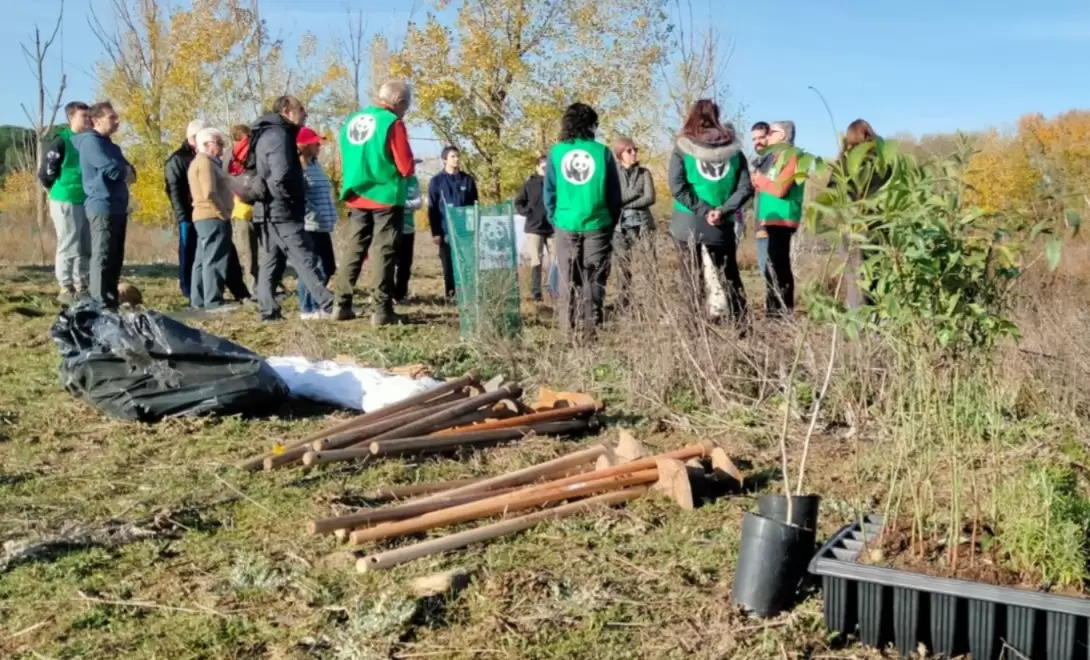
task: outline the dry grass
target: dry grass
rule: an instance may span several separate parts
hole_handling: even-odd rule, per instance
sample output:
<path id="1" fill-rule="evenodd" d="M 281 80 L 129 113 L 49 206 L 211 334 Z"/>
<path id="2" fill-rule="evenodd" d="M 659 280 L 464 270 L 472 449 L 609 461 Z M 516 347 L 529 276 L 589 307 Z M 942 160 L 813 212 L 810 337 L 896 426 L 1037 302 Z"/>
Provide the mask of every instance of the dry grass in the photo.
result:
<path id="1" fill-rule="evenodd" d="M 375 485 L 500 472 L 571 450 L 570 443 L 538 439 L 453 460 L 395 461 L 317 471 L 248 475 L 229 467 L 236 459 L 328 424 L 323 410 L 292 406 L 267 419 L 176 420 L 150 427 L 109 421 L 58 389 L 48 328 L 55 308 L 47 269 L 9 266 L 0 273 L 5 309 L 0 319 L 0 541 L 23 541 L 100 527 L 112 520 L 139 523 L 147 538 L 110 537 L 88 545 L 62 546 L 0 572 L 0 654 L 5 657 L 356 658 L 734 658 L 813 657 L 879 657 L 863 648 L 831 645 L 824 632 L 819 597 L 812 597 L 791 613 L 765 624 L 743 620 L 727 604 L 741 514 L 753 505 L 749 496 L 723 500 L 686 513 L 654 498 L 618 510 L 568 519 L 461 553 L 419 561 L 387 573 L 356 575 L 346 552 L 330 540 L 304 537 L 304 521 Z M 521 341 L 460 343 L 454 310 L 429 304 L 441 289 L 433 245 L 420 240 L 409 326 L 373 331 L 365 323 L 261 325 L 248 312 L 210 320 L 203 326 L 267 355 L 301 353 L 314 357 L 345 355 L 376 365 L 426 362 L 440 375 L 456 375 L 471 366 L 538 385 L 590 391 L 607 401 L 612 423 L 632 426 L 652 449 L 669 449 L 703 437 L 719 440 L 757 482 L 776 489 L 779 421 L 786 405 L 784 390 L 798 328 L 762 320 L 763 287 L 752 268 L 752 247 L 743 249 L 744 278 L 756 322 L 745 339 L 723 326 L 692 322 L 680 310 L 672 246 L 660 243 L 656 268 L 645 260 L 636 269 L 635 306 L 611 320 L 599 343 L 574 346 L 555 337 L 548 313 L 530 308 Z M 1084 386 L 1090 343 L 1090 317 L 1084 305 L 1090 274 L 1066 264 L 1057 275 L 1030 274 L 1019 316 L 1025 337 L 1021 347 L 1004 347 L 997 386 L 1003 398 L 1025 408 L 1011 422 L 1033 439 L 1012 452 L 1060 452 L 1063 437 L 1083 438 L 1090 397 Z M 810 461 L 808 490 L 823 494 L 822 529 L 826 533 L 885 502 L 891 419 L 884 404 L 896 385 L 882 348 L 860 342 L 840 352 Z M 796 461 L 809 407 L 829 356 L 826 331 L 820 328 L 805 348 L 791 410 L 791 460 Z M 470 587 L 457 596 L 414 600 L 406 587 L 412 578 L 459 565 L 475 573 Z M 135 266 L 125 272 L 157 309 L 181 308 L 171 266 Z M 815 276 L 824 254 L 818 245 L 800 245 L 800 288 Z M 25 263 L 25 245 L 4 234 L 0 255 Z M 173 242 L 147 243 L 148 259 L 172 259 Z M 40 318 L 12 311 L 12 304 L 46 311 Z"/>

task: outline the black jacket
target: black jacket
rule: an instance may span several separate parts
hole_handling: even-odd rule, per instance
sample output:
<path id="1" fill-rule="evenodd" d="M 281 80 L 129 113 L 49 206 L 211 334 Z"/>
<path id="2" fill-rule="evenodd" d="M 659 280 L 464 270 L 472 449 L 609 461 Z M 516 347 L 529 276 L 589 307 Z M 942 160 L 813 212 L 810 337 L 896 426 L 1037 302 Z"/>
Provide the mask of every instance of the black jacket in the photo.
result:
<path id="1" fill-rule="evenodd" d="M 543 190 L 544 178 L 536 173 L 528 178 L 519 191 L 514 201 L 515 211 L 526 218 L 525 225 L 525 233 L 549 237 L 554 234 L 554 228 L 547 218 L 544 202 Z"/>
<path id="2" fill-rule="evenodd" d="M 186 142 L 169 156 L 165 164 L 165 190 L 172 207 L 176 222 L 181 223 L 192 222 L 193 202 L 188 180 L 188 169 L 196 155 L 195 149 Z"/>
<path id="3" fill-rule="evenodd" d="M 247 159 L 253 167 L 249 198 L 254 201 L 253 222 L 303 222 L 305 211 L 305 199 L 306 191 L 304 173 L 300 160 L 296 140 L 300 127 L 288 121 L 278 114 L 270 113 L 259 118 L 252 126 L 251 145 L 252 158 Z"/>
<path id="4" fill-rule="evenodd" d="M 471 174 L 461 171 L 451 174 L 443 170 L 430 179 L 428 187 L 428 213 L 429 223 L 432 235 L 436 237 L 446 235 L 446 204 L 457 207 L 471 206 L 480 201 L 475 180 Z"/>

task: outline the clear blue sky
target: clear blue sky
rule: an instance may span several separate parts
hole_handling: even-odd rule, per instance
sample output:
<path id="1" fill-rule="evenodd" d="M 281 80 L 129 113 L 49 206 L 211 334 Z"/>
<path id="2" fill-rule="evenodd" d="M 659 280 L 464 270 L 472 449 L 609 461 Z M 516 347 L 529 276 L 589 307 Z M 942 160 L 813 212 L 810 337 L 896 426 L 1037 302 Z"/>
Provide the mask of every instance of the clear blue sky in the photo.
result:
<path id="1" fill-rule="evenodd" d="M 919 0 L 915 3 L 838 0 L 834 3 L 809 3 L 796 0 L 693 0 L 694 12 L 701 19 L 708 16 L 711 2 L 721 31 L 735 42 L 727 77 L 732 93 L 728 106 L 744 103 L 746 121 L 788 119 L 796 121 L 800 146 L 825 155 L 835 149 L 831 126 L 819 99 L 807 86 L 814 85 L 826 95 L 840 129 L 857 117 L 867 118 L 880 133 L 910 132 L 915 134 L 1011 126 L 1021 114 L 1037 111 L 1049 115 L 1078 107 L 1090 107 L 1090 77 L 1085 68 L 1090 56 L 1090 0 L 1053 0 L 1039 5 L 1011 0 Z M 408 16 L 409 0 L 262 0 L 263 12 L 274 34 L 283 35 L 291 45 L 309 28 L 324 41 L 344 32 L 345 8 L 362 8 L 368 16 L 369 30 L 400 36 Z M 37 0 L 33 2 L 5 2 L 5 19 L 0 25 L 0 61 L 4 61 L 3 87 L 12 101 L 0 107 L 0 124 L 27 124 L 17 101 L 33 104 L 36 84 L 20 53 L 19 42 L 30 38 L 35 21 L 45 30 L 51 27 L 60 0 Z M 67 0 L 63 52 L 70 87 L 64 98 L 93 99 L 95 86 L 90 65 L 100 56 L 99 46 L 87 27 L 87 0 Z M 62 66 L 58 48 L 48 75 L 54 79 Z M 420 152 L 432 152 L 434 144 L 419 142 Z M 105 0 L 90 0 L 106 14 Z"/>

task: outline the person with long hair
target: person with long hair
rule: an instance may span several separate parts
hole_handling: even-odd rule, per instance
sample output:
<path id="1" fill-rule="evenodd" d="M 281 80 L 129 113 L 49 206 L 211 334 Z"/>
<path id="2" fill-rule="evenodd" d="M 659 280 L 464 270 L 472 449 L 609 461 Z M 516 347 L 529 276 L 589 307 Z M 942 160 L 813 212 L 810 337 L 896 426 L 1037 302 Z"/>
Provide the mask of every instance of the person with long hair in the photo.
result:
<path id="1" fill-rule="evenodd" d="M 628 306 L 630 298 L 631 265 L 636 252 L 653 246 L 655 223 L 651 210 L 656 200 L 653 177 L 650 171 L 639 163 L 639 150 L 630 138 L 620 137 L 613 142 L 613 153 L 618 163 L 622 198 L 622 212 L 620 224 L 614 234 L 614 260 L 617 266 L 619 294 L 618 307 L 622 309 Z"/>
<path id="2" fill-rule="evenodd" d="M 566 333 L 579 330 L 592 334 L 602 322 L 605 290 L 610 270 L 613 232 L 621 216 L 621 193 L 616 162 L 607 146 L 595 140 L 599 122 L 597 112 L 587 104 L 577 102 L 568 107 L 564 113 L 558 141 L 550 150 L 545 170 L 544 199 L 547 217 L 556 229 L 560 327 Z"/>
<path id="3" fill-rule="evenodd" d="M 701 99 L 693 105 L 676 140 L 669 164 L 669 185 L 674 201 L 670 232 L 677 245 L 686 297 L 694 314 L 702 314 L 707 290 L 723 287 L 731 319 L 740 324 L 747 320 L 747 304 L 736 256 L 735 231 L 735 213 L 754 195 L 748 165 L 732 126 L 721 122 L 719 105 L 710 99 Z M 709 260 L 718 282 L 705 281 L 703 262 Z"/>
<path id="4" fill-rule="evenodd" d="M 764 272 L 766 283 L 766 310 L 769 317 L 788 317 L 794 310 L 794 278 L 791 263 L 791 241 L 801 222 L 804 185 L 795 181 L 798 163 L 797 151 L 788 148 L 775 151 L 754 174 L 754 186 L 757 191 L 757 225 L 768 234 L 768 260 Z M 794 122 L 780 121 L 771 123 L 768 135 L 769 147 L 782 144 L 793 147 L 795 136 Z"/>

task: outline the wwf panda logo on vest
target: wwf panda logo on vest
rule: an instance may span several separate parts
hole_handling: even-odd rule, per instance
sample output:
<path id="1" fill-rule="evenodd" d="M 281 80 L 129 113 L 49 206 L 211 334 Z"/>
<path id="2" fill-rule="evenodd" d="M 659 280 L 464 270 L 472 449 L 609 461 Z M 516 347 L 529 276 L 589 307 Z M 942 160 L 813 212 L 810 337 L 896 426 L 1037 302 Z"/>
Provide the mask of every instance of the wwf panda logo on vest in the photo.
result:
<path id="1" fill-rule="evenodd" d="M 347 136 L 350 143 L 356 145 L 360 145 L 364 144 L 373 136 L 376 126 L 376 122 L 373 116 L 366 114 L 361 114 L 352 120 L 347 129 Z"/>
<path id="2" fill-rule="evenodd" d="M 574 149 L 566 154 L 561 161 L 561 174 L 566 181 L 575 185 L 582 185 L 587 183 L 595 173 L 596 165 L 594 159 L 587 151 L 580 149 Z"/>
<path id="3" fill-rule="evenodd" d="M 711 181 L 718 181 L 724 178 L 730 170 L 730 166 L 729 161 L 707 161 L 697 159 L 697 164 L 698 170 L 702 177 Z"/>

